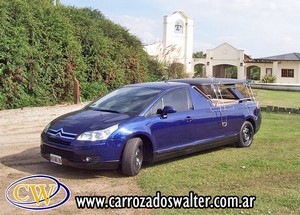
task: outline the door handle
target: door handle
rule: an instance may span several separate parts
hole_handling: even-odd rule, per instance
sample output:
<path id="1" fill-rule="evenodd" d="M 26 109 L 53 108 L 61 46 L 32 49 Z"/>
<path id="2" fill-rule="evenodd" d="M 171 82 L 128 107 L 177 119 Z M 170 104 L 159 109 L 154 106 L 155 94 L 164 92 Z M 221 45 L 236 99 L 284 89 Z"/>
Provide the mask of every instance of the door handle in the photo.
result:
<path id="1" fill-rule="evenodd" d="M 187 116 L 185 120 L 188 122 L 191 122 L 193 119 L 189 116 Z"/>

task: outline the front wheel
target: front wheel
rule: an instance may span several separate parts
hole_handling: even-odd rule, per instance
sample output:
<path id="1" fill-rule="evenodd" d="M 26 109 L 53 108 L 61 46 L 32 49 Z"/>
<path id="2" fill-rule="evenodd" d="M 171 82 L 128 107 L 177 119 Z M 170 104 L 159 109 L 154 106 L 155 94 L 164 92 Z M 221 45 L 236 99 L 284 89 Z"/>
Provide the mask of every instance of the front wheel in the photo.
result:
<path id="1" fill-rule="evenodd" d="M 254 135 L 254 130 L 253 126 L 249 121 L 245 121 L 242 126 L 240 130 L 239 139 L 238 143 L 237 144 L 238 147 L 248 147 L 252 144 Z"/>
<path id="2" fill-rule="evenodd" d="M 133 176 L 138 174 L 141 168 L 143 160 L 143 143 L 141 139 L 136 137 L 129 140 L 127 142 L 125 146 L 122 158 L 122 170 L 123 174 L 129 176 Z"/>

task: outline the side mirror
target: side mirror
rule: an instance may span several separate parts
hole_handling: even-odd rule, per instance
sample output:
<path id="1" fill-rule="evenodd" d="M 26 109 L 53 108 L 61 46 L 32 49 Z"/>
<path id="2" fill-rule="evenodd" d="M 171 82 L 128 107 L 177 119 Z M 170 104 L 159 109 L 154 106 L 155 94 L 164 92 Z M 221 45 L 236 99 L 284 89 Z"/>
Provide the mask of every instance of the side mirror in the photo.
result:
<path id="1" fill-rule="evenodd" d="M 164 110 L 159 109 L 157 110 L 157 114 L 163 115 L 162 116 L 163 118 L 167 118 L 167 115 L 171 113 L 175 113 L 177 112 L 175 108 L 171 106 L 166 106 L 162 109 Z"/>

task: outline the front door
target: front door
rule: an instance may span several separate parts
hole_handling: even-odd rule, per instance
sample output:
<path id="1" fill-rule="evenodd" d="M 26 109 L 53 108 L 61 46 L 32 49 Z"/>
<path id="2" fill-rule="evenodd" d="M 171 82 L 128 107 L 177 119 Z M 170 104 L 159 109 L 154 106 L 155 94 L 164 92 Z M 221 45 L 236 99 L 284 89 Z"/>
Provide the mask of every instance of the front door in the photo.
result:
<path id="1" fill-rule="evenodd" d="M 159 99 L 149 112 L 153 119 L 150 126 L 151 132 L 155 142 L 155 149 L 158 150 L 170 149 L 186 145 L 191 142 L 190 135 L 190 124 L 192 120 L 190 115 L 193 110 L 192 109 L 191 101 L 189 92 L 187 88 L 183 87 L 171 91 L 167 93 Z M 176 113 L 169 114 L 165 117 L 156 114 L 158 109 L 162 109 L 166 106 L 171 106 L 176 109 Z"/>

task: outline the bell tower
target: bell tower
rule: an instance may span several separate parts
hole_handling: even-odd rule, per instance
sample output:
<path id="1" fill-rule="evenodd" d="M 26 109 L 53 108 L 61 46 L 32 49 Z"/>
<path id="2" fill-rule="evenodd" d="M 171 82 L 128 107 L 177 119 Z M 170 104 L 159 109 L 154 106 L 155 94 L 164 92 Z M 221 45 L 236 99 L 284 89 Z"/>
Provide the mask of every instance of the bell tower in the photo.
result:
<path id="1" fill-rule="evenodd" d="M 166 60 L 170 63 L 180 63 L 185 65 L 185 71 L 191 75 L 193 71 L 192 65 L 193 43 L 193 19 L 188 17 L 181 11 L 177 11 L 172 14 L 168 16 L 164 16 L 163 35 L 163 47 L 165 51 L 168 55 Z"/>

